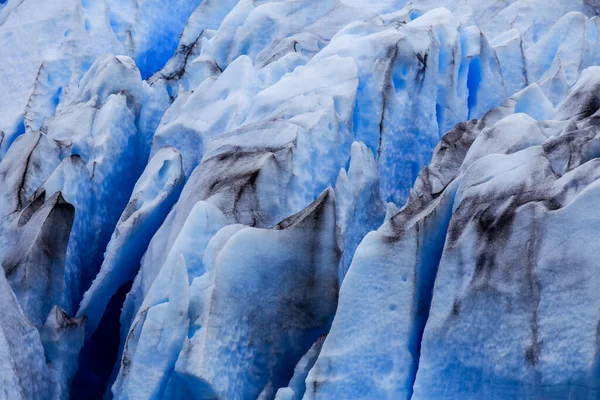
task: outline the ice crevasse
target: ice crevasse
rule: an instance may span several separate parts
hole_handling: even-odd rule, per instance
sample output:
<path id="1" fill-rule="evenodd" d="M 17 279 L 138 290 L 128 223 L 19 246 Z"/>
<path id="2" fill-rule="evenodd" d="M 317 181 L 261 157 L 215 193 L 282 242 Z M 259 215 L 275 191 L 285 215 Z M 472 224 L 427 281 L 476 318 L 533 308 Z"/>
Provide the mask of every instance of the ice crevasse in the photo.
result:
<path id="1" fill-rule="evenodd" d="M 600 194 L 600 4 L 593 1 L 527 0 L 259 0 L 51 0 L 0 0 L 0 313 L 0 399 L 596 399 L 600 397 L 600 274 L 597 205 Z"/>

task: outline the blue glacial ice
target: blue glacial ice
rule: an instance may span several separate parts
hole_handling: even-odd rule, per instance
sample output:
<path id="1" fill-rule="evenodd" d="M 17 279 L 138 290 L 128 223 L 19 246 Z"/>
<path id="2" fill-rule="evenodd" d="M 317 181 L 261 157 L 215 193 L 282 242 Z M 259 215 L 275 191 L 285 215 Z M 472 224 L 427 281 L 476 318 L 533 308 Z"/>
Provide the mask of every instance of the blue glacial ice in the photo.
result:
<path id="1" fill-rule="evenodd" d="M 600 268 L 596 230 L 600 172 L 600 3 L 592 0 L 165 0 L 0 0 L 0 265 L 0 399 L 393 399 L 596 399 L 600 397 Z"/>

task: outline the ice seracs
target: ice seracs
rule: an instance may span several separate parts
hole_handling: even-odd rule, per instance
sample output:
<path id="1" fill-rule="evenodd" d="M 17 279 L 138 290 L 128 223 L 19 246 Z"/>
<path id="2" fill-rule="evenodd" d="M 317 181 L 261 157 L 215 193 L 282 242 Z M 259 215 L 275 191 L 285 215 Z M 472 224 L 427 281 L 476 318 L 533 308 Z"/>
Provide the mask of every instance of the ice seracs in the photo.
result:
<path id="1" fill-rule="evenodd" d="M 183 177 L 181 163 L 181 156 L 177 150 L 166 147 L 157 153 L 150 162 L 134 187 L 132 196 L 119 221 L 107 248 L 104 262 L 90 289 L 86 292 L 80 305 L 77 314 L 88 318 L 87 327 L 87 335 L 91 336 L 99 322 L 110 299 L 121 286 L 132 280 L 137 272 L 137 267 L 152 235 L 158 228 L 177 199 L 183 185 Z"/>
<path id="2" fill-rule="evenodd" d="M 313 204 L 270 229 L 249 228 L 237 225 L 222 229 L 208 242 L 204 255 L 204 268 L 189 282 L 184 255 L 167 263 L 158 274 L 128 333 L 119 376 L 113 390 L 118 397 L 131 398 L 141 390 L 149 390 L 149 386 L 140 384 L 140 380 L 147 380 L 147 368 L 157 369 L 156 347 L 148 347 L 148 334 L 155 335 L 159 309 L 163 309 L 161 318 L 175 318 L 178 313 L 182 314 L 181 326 L 172 322 L 163 328 L 180 339 L 175 342 L 165 342 L 165 353 L 159 363 L 167 363 L 156 372 L 160 378 L 150 398 L 168 396 L 204 398 L 214 393 L 219 397 L 238 398 L 256 397 L 262 392 L 269 398 L 292 377 L 295 365 L 318 337 L 326 333 L 336 307 L 339 282 L 338 271 L 340 257 L 335 220 L 335 199 L 333 190 L 327 189 Z M 167 291 L 176 278 L 189 291 L 189 304 L 194 306 L 189 312 L 181 297 L 185 291 L 181 289 L 175 294 Z M 168 312 L 179 303 L 183 308 Z M 172 376 L 163 372 L 175 368 Z M 188 338 L 188 323 L 193 327 Z"/>
<path id="3" fill-rule="evenodd" d="M 0 378 L 0 398 L 132 398 L 333 399 L 598 397 L 598 271 L 595 254 L 599 87 L 598 5 L 591 1 L 529 0 L 405 0 L 365 1 L 197 0 L 57 1 L 0 0 L 0 265 L 0 364 L 6 373 Z"/>
<path id="4" fill-rule="evenodd" d="M 478 398 L 495 396 L 500 392 L 514 398 L 575 396 L 589 399 L 597 395 L 595 332 L 599 318 L 594 307 L 566 312 L 576 304 L 593 304 L 598 301 L 593 288 L 597 286 L 597 264 L 593 259 L 593 236 L 581 228 L 565 231 L 566 219 L 590 218 L 590 229 L 594 229 L 589 203 L 597 180 L 595 151 L 598 68 L 585 70 L 580 80 L 554 113 L 555 120 L 539 122 L 524 114 L 509 114 L 497 119 L 515 100 L 476 121 L 456 126 L 436 149 L 431 165 L 422 171 L 408 204 L 376 232 L 368 234 L 357 250 L 341 290 L 338 312 L 315 365 L 308 376 L 306 398 L 331 398 L 338 396 L 357 398 Z M 576 320 L 575 326 L 558 316 L 567 313 Z M 577 269 L 568 268 L 571 259 L 577 259 Z M 528 109 L 536 115 L 537 107 Z"/>
<path id="5" fill-rule="evenodd" d="M 46 358 L 51 381 L 53 385 L 48 395 L 55 399 L 63 399 L 70 398 L 71 386 L 72 380 L 77 370 L 79 353 L 83 345 L 85 335 L 86 317 L 78 318 L 71 318 L 61 309 L 55 305 L 50 312 L 41 331 L 41 338 Z"/>

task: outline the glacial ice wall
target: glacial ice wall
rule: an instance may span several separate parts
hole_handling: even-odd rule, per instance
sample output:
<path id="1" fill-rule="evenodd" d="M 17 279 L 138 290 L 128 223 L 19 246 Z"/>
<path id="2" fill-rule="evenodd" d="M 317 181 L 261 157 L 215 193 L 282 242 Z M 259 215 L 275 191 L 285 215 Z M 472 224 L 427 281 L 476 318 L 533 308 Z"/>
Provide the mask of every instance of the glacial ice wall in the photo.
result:
<path id="1" fill-rule="evenodd" d="M 600 2 L 549 0 L 220 0 L 52 0 L 0 0 L 0 263 L 5 274 L 0 274 L 0 399 L 538 399 L 596 399 L 600 394 L 598 331 L 600 324 L 600 267 L 595 227 L 600 147 Z"/>

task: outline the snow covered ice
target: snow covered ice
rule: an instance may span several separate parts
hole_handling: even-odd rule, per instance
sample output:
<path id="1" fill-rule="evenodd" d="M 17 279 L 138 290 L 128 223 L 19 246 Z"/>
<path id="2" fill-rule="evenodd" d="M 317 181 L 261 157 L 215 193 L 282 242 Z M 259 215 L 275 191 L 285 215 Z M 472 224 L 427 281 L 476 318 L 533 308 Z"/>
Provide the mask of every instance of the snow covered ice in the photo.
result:
<path id="1" fill-rule="evenodd" d="M 600 263 L 598 255 L 600 180 L 600 2 L 589 0 L 118 0 L 0 0 L 0 285 L 0 399 L 320 399 L 600 399 Z"/>

